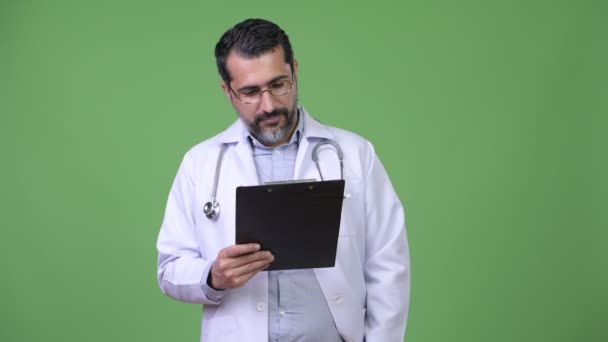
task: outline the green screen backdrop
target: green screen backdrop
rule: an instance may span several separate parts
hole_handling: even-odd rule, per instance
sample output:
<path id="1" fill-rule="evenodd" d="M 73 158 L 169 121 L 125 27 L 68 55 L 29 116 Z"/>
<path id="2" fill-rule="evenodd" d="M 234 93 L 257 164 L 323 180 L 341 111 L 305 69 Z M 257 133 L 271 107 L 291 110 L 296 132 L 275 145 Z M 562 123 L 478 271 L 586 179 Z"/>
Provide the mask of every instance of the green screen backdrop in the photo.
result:
<path id="1" fill-rule="evenodd" d="M 307 109 L 325 123 L 354 131 L 373 142 L 406 208 L 412 265 L 412 294 L 406 341 L 608 341 L 608 184 L 607 137 L 608 127 L 608 5 L 601 0 L 507 1 L 417 1 L 305 2 L 88 0 L 0 1 L 0 154 L 1 158 L 0 309 L 0 341 L 198 341 L 201 306 L 176 302 L 162 295 L 156 283 L 156 239 L 169 189 L 184 151 L 228 126 L 237 117 L 221 91 L 212 51 L 219 36 L 234 23 L 249 17 L 263 17 L 277 22 L 289 33 L 300 68 L 300 99 Z"/>

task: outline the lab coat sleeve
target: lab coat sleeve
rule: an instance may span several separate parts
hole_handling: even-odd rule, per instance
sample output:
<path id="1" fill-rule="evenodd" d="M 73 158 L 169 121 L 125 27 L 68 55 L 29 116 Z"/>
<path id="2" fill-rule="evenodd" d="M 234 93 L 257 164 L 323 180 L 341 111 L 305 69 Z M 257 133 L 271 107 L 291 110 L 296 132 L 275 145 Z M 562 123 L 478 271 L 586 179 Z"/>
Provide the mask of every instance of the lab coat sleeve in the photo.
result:
<path id="1" fill-rule="evenodd" d="M 208 304 L 215 305 L 219 303 L 221 298 L 217 296 L 207 296 L 203 290 L 201 282 L 206 280 L 206 276 L 213 260 L 205 260 L 201 256 L 195 229 L 193 201 L 195 186 L 190 175 L 191 159 L 186 155 L 179 169 L 169 194 L 164 217 L 157 243 L 158 257 L 158 270 L 157 274 L 159 285 L 163 293 L 170 297 L 183 302 Z"/>
<path id="2" fill-rule="evenodd" d="M 364 273 L 367 291 L 365 327 L 365 342 L 401 342 L 404 338 L 409 305 L 410 285 L 410 268 L 409 251 L 405 228 L 405 219 L 404 210 L 391 183 L 385 170 L 373 150 L 370 143 L 370 162 L 364 185 L 365 197 L 365 207 L 367 220 L 366 229 L 366 247 Z"/>

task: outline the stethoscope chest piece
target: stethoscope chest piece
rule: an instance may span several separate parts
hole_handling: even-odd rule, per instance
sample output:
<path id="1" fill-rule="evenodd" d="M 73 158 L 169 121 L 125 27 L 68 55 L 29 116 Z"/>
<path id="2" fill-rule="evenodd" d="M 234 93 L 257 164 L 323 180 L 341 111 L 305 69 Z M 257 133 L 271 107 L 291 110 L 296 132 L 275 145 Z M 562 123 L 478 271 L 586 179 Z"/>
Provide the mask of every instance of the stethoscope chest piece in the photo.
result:
<path id="1" fill-rule="evenodd" d="M 213 220 L 217 218 L 219 214 L 220 210 L 220 206 L 218 202 L 214 199 L 211 203 L 211 201 L 204 204 L 203 211 L 207 218 Z"/>
<path id="2" fill-rule="evenodd" d="M 216 199 L 218 183 L 221 165 L 222 163 L 222 159 L 226 149 L 226 145 L 222 144 L 221 146 L 216 165 L 215 175 L 211 201 L 209 201 L 204 204 L 203 211 L 207 218 L 211 220 L 215 220 L 219 216 L 220 208 L 219 202 Z"/>

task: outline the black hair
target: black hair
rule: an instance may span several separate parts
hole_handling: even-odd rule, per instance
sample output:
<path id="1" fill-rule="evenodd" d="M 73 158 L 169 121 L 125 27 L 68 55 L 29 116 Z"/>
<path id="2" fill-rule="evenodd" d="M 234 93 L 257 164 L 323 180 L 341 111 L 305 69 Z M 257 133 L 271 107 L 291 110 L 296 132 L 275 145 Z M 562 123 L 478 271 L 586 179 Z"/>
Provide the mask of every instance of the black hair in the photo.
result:
<path id="1" fill-rule="evenodd" d="M 237 24 L 224 33 L 216 45 L 215 50 L 215 54 L 218 71 L 223 81 L 227 84 L 232 80 L 226 65 L 228 55 L 233 51 L 246 58 L 256 58 L 280 46 L 284 52 L 285 63 L 288 63 L 293 71 L 293 53 L 290 41 L 286 33 L 276 24 L 267 20 L 261 19 L 247 19 Z"/>

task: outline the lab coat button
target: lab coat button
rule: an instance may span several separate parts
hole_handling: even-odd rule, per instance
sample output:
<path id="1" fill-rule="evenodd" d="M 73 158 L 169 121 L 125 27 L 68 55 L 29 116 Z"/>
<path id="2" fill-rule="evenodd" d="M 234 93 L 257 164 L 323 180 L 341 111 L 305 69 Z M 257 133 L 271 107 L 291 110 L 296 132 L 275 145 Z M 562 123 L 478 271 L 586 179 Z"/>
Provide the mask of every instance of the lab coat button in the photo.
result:
<path id="1" fill-rule="evenodd" d="M 341 296 L 339 296 L 334 299 L 334 300 L 336 304 L 341 304 L 343 301 L 343 297 Z"/>
<path id="2" fill-rule="evenodd" d="M 280 316 L 283 317 L 285 316 L 285 311 L 283 310 L 280 311 Z"/>
<path id="3" fill-rule="evenodd" d="M 264 311 L 265 307 L 265 304 L 263 302 L 259 302 L 257 305 L 256 310 L 262 312 L 260 311 Z"/>

